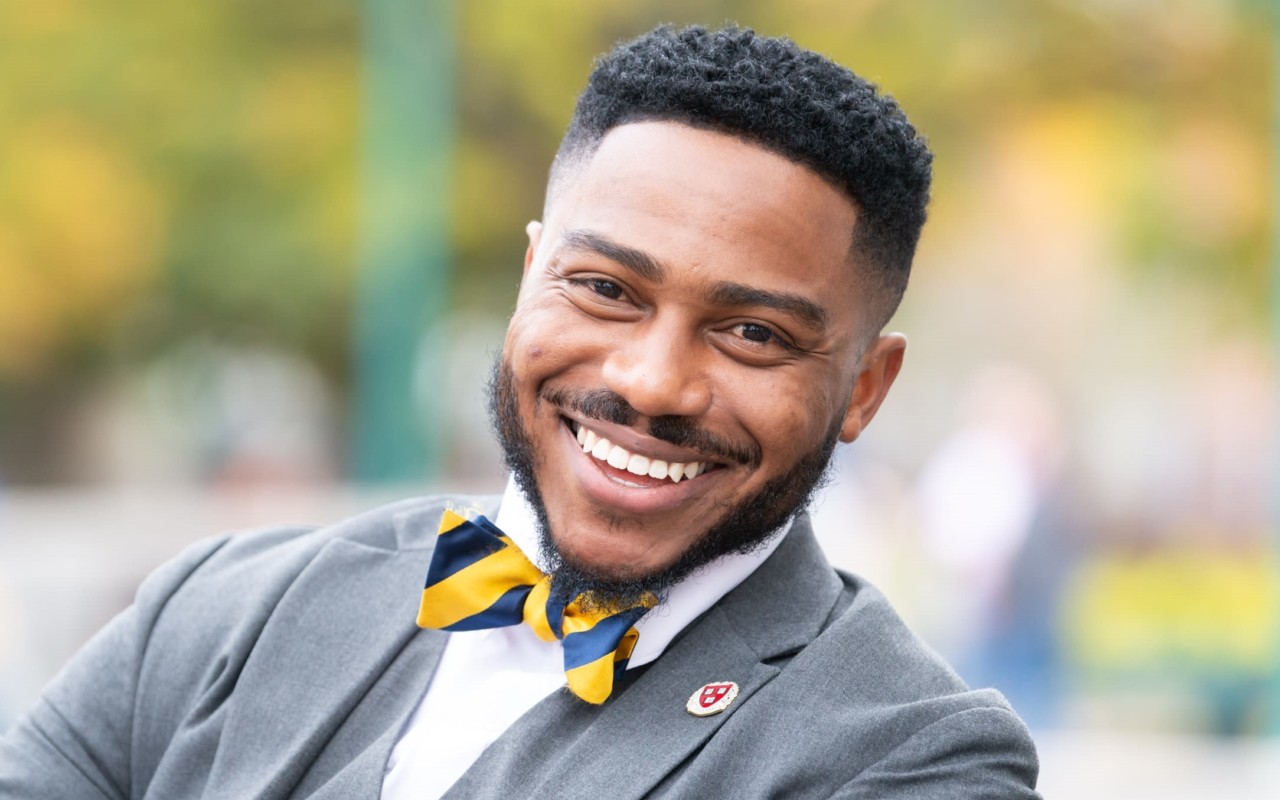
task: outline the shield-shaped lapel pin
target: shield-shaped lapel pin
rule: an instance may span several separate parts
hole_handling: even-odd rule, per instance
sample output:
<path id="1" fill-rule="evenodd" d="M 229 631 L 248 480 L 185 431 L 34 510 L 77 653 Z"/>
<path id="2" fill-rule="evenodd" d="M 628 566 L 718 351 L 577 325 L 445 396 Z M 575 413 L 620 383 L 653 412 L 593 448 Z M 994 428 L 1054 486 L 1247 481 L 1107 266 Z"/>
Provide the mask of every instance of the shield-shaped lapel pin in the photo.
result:
<path id="1" fill-rule="evenodd" d="M 692 715 L 701 717 L 713 715 L 722 712 L 735 700 L 739 693 L 739 686 L 733 682 L 713 682 L 703 686 L 692 694 L 686 705 L 686 710 Z"/>

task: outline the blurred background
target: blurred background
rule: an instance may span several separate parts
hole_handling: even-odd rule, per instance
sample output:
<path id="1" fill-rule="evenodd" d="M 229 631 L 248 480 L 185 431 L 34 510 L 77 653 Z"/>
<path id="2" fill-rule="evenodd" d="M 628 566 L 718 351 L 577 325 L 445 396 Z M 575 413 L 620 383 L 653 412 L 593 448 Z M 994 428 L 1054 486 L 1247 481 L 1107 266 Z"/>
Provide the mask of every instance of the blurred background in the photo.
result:
<path id="1" fill-rule="evenodd" d="M 145 574 L 198 536 L 284 521 L 326 523 L 389 499 L 438 489 L 500 491 L 504 479 L 483 411 L 482 387 L 515 297 L 527 221 L 539 216 L 547 167 L 595 54 L 662 21 L 717 25 L 730 18 L 828 54 L 893 93 L 936 150 L 935 194 L 907 300 L 892 325 L 912 340 L 906 368 L 869 433 L 837 454 L 838 474 L 815 511 L 830 558 L 878 583 L 913 625 L 974 684 L 998 686 L 1033 727 L 1042 752 L 1042 790 L 1051 797 L 1272 797 L 1280 776 L 1280 570 L 1277 560 L 1277 307 L 1275 232 L 1277 26 L 1269 3 L 1220 0 L 966 0 L 902 3 L 873 0 L 574 2 L 554 0 L 223 2 L 0 2 L 0 729 L 15 718 L 74 649 L 125 604 Z"/>

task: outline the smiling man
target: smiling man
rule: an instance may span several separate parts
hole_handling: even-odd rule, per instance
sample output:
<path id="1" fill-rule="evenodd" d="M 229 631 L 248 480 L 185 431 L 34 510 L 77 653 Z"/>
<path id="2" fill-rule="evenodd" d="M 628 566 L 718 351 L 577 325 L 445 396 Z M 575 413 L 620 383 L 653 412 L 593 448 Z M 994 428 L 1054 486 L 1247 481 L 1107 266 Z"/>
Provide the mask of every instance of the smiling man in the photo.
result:
<path id="1" fill-rule="evenodd" d="M 741 30 L 662 29 L 621 45 L 597 63 L 551 170 L 543 221 L 530 223 L 519 296 L 491 385 L 492 415 L 513 478 L 503 499 L 437 498 L 409 501 L 327 529 L 279 530 L 216 539 L 197 546 L 147 580 L 132 607 L 89 643 L 0 747 L 0 795 L 187 798 L 676 797 L 1035 798 L 1036 756 L 1026 729 L 997 692 L 969 688 L 901 623 L 874 588 L 827 565 L 803 512 L 838 442 L 853 442 L 871 421 L 902 366 L 905 338 L 881 331 L 902 296 L 927 204 L 931 155 L 897 105 L 851 72 L 793 44 Z"/>
<path id="2" fill-rule="evenodd" d="M 809 168 L 732 135 L 672 121 L 631 122 L 609 130 L 588 155 L 562 152 L 544 226 L 531 222 L 525 274 L 494 389 L 499 427 L 514 475 L 540 511 L 541 523 L 563 564 L 606 585 L 633 582 L 657 592 L 715 556 L 757 545 L 806 503 L 838 439 L 851 442 L 874 412 L 900 365 L 905 342 L 900 336 L 875 337 L 861 294 L 853 237 L 857 215 L 852 201 Z"/>

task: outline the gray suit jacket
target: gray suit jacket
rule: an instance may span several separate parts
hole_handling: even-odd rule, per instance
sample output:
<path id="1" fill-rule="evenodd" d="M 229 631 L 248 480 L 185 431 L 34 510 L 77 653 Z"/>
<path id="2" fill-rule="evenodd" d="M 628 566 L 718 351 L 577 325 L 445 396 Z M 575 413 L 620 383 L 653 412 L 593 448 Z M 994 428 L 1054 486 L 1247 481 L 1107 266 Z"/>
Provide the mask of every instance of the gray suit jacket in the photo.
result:
<path id="1" fill-rule="evenodd" d="M 46 689 L 41 702 L 0 741 L 0 798 L 377 798 L 390 749 L 429 681 L 448 635 L 415 627 L 416 608 L 443 499 L 402 502 L 329 528 L 272 530 L 202 541 L 147 579 L 133 604 L 94 638 Z M 566 692 L 553 693 L 516 722 L 450 790 L 450 798 L 758 798 L 1035 798 L 1036 754 L 1027 730 L 997 692 L 971 690 L 903 625 L 877 590 L 829 567 L 803 517 L 771 557 L 747 580 L 687 628 L 659 659 L 603 706 L 589 706 Z M 712 681 L 736 681 L 742 694 L 725 712 L 701 719 L 685 712 L 685 702 L 696 689 Z"/>

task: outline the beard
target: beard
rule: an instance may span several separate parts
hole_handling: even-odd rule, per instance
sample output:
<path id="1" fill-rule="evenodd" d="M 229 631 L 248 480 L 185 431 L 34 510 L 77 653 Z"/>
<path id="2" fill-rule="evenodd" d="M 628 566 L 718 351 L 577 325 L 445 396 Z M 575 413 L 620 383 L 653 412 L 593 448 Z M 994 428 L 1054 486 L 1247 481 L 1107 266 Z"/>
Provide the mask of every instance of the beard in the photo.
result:
<path id="1" fill-rule="evenodd" d="M 807 508 L 815 492 L 827 484 L 831 456 L 838 441 L 841 420 L 837 418 L 816 447 L 799 458 L 794 465 L 736 503 L 724 503 L 721 517 L 671 564 L 650 573 L 622 578 L 604 573 L 562 552 L 556 545 L 536 473 L 538 455 L 519 411 L 513 370 L 501 354 L 494 361 L 487 392 L 490 418 L 507 467 L 536 514 L 541 553 L 552 577 L 552 596 L 568 601 L 577 598 L 580 605 L 619 608 L 634 605 L 651 594 L 665 600 L 665 591 L 699 568 L 724 555 L 749 553 L 763 546 L 771 534 Z M 666 416 L 649 419 L 649 435 L 680 446 L 692 447 L 708 455 L 749 466 L 757 465 L 762 458 L 758 448 L 740 447 L 700 428 L 687 417 Z M 581 392 L 543 390 L 538 400 L 586 417 L 632 426 L 641 415 L 619 395 L 606 389 Z"/>

